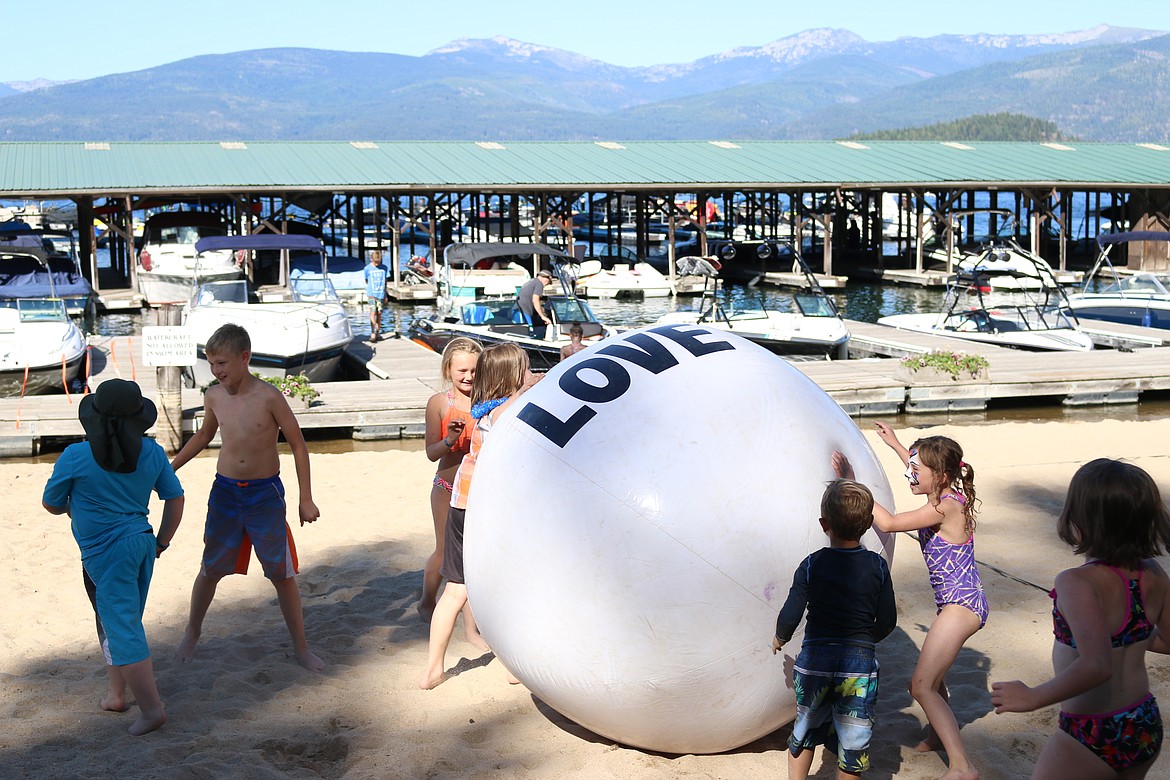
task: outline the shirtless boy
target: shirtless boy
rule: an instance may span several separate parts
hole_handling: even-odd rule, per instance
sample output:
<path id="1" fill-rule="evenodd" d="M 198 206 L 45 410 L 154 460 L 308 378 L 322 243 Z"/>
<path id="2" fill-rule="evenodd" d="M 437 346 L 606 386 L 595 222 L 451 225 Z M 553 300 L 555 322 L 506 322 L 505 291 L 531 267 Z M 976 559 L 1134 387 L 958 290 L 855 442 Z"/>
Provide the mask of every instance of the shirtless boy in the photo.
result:
<path id="1" fill-rule="evenodd" d="M 280 607 L 293 642 L 295 657 L 302 666 L 312 671 L 323 671 L 325 663 L 309 650 L 305 635 L 301 601 L 296 581 L 297 563 L 291 532 L 287 527 L 283 485 L 279 479 L 278 434 L 283 433 L 293 455 L 299 489 L 299 524 L 316 522 L 320 513 L 312 498 L 308 451 L 298 423 L 283 395 L 274 386 L 249 373 L 250 338 L 245 329 L 235 324 L 224 324 L 209 338 L 205 349 L 210 369 L 220 384 L 211 386 L 205 394 L 203 425 L 171 461 L 175 472 L 210 443 L 218 428 L 222 430 L 216 477 L 209 495 L 203 561 L 193 587 L 189 621 L 176 655 L 182 663 L 192 661 L 204 621 L 220 579 L 229 574 L 247 572 L 248 544 L 253 546 L 267 576 L 275 587 Z"/>

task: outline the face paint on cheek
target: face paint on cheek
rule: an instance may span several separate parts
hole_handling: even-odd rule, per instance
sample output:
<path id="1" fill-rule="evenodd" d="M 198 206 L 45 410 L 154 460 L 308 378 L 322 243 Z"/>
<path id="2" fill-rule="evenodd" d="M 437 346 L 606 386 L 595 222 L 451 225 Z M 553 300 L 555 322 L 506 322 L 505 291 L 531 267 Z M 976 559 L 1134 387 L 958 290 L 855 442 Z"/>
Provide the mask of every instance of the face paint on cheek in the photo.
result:
<path id="1" fill-rule="evenodd" d="M 918 474 L 920 466 L 918 459 L 917 451 L 911 451 L 905 472 L 905 476 L 911 486 L 917 486 L 919 482 Z"/>

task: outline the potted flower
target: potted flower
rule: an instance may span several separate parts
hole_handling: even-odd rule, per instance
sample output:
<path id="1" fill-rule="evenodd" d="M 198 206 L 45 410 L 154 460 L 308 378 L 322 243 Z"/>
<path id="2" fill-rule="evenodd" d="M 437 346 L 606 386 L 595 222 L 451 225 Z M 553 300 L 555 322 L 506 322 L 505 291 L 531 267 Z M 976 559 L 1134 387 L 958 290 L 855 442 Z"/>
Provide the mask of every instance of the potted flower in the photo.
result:
<path id="1" fill-rule="evenodd" d="M 312 387 L 309 379 L 302 373 L 297 375 L 276 377 L 260 376 L 256 371 L 253 374 L 276 387 L 286 398 L 291 407 L 295 410 L 307 410 L 311 405 L 314 399 L 320 395 L 319 391 Z"/>
<path id="2" fill-rule="evenodd" d="M 899 374 L 910 381 L 918 383 L 971 381 L 978 382 L 987 382 L 989 363 L 985 356 L 944 350 L 933 350 L 924 353 L 907 356 L 900 361 Z"/>

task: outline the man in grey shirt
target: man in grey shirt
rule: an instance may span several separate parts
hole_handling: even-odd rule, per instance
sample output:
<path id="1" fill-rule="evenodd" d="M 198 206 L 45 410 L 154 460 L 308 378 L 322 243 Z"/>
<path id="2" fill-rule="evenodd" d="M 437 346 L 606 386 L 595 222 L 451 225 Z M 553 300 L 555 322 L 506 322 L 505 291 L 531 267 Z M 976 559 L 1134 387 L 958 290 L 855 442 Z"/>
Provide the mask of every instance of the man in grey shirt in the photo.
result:
<path id="1" fill-rule="evenodd" d="M 551 322 L 545 314 L 541 299 L 545 286 L 551 282 L 552 276 L 550 271 L 543 269 L 538 272 L 536 276 L 525 283 L 519 290 L 517 304 L 528 319 L 531 333 L 534 338 L 543 340 L 546 335 L 546 329 Z"/>

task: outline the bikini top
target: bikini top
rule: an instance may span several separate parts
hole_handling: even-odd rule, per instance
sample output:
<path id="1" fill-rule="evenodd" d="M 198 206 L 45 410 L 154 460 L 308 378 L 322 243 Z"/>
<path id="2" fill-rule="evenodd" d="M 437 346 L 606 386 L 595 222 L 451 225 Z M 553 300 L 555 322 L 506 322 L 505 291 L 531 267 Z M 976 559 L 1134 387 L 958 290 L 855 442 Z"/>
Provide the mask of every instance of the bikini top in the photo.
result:
<path id="1" fill-rule="evenodd" d="M 448 406 L 441 425 L 443 435 L 445 439 L 451 422 L 456 419 L 461 420 L 465 423 L 462 432 L 450 451 L 452 453 L 461 453 L 465 454 L 469 451 L 472 433 L 476 423 L 469 412 L 462 411 L 455 406 L 452 391 L 448 390 L 446 394 Z"/>
<path id="2" fill-rule="evenodd" d="M 1153 633 L 1155 627 L 1147 618 L 1141 596 L 1140 586 L 1141 574 L 1140 568 L 1136 578 L 1130 579 L 1118 568 L 1099 561 L 1092 561 L 1084 565 L 1096 564 L 1105 565 L 1127 583 L 1128 619 L 1111 637 L 1111 646 L 1115 648 L 1127 646 L 1149 638 Z M 1055 602 L 1057 595 L 1054 588 L 1048 595 L 1054 600 L 1053 613 L 1053 631 L 1056 641 L 1075 649 L 1076 644 L 1068 625 Z"/>

